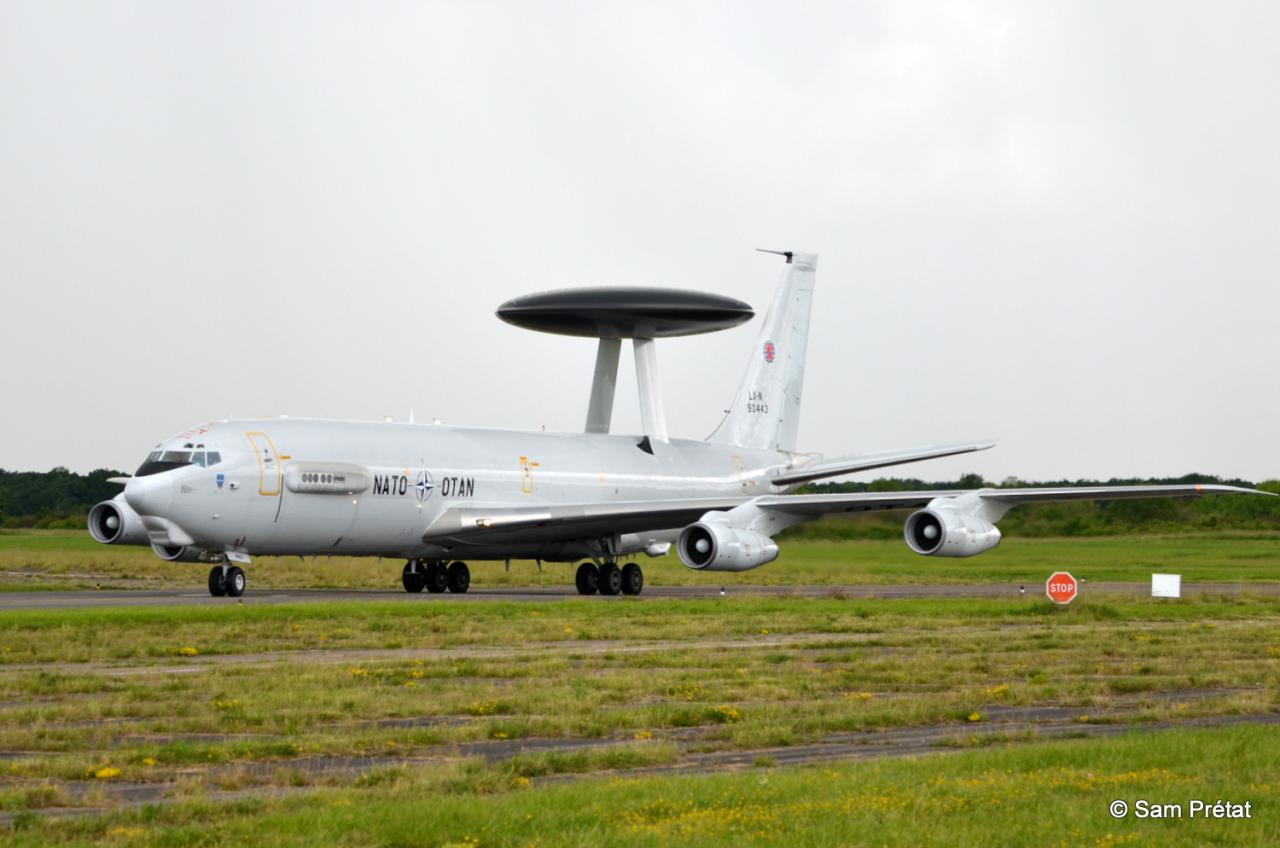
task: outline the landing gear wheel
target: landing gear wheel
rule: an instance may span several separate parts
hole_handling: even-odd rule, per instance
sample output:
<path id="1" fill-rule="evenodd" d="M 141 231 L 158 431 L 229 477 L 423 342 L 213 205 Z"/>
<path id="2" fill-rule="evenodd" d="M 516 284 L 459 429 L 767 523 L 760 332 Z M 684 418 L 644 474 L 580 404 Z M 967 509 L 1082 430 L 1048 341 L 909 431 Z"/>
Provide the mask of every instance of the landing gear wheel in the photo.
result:
<path id="1" fill-rule="evenodd" d="M 600 569 L 598 588 L 601 595 L 618 595 L 622 588 L 622 575 L 616 564 L 612 562 L 606 562 Z"/>
<path id="2" fill-rule="evenodd" d="M 600 573 L 599 569 L 591 562 L 584 562 L 578 568 L 575 579 L 578 593 L 582 595 L 592 595 L 596 593 L 599 587 Z"/>
<path id="3" fill-rule="evenodd" d="M 402 583 L 406 592 L 413 593 L 420 593 L 426 585 L 426 576 L 421 570 L 414 567 L 414 563 L 406 563 L 402 573 Z"/>
<path id="4" fill-rule="evenodd" d="M 222 597 L 227 594 L 225 577 L 223 566 L 219 565 L 214 565 L 209 573 L 208 580 L 208 586 L 210 594 L 215 597 Z"/>
<path id="5" fill-rule="evenodd" d="M 441 563 L 436 562 L 432 562 L 427 565 L 425 575 L 425 586 L 429 593 L 437 594 L 445 592 L 448 587 L 448 577 L 446 569 Z"/>
<path id="6" fill-rule="evenodd" d="M 467 592 L 470 584 L 470 575 L 468 566 L 464 563 L 459 561 L 455 561 L 448 566 L 447 575 L 447 587 L 450 592 L 461 594 Z"/>
<path id="7" fill-rule="evenodd" d="M 643 573 L 639 565 L 635 563 L 628 563 L 622 568 L 620 578 L 622 593 L 628 595 L 637 595 L 641 593 L 644 583 Z"/>
<path id="8" fill-rule="evenodd" d="M 244 571 L 235 565 L 227 569 L 225 580 L 225 591 L 227 596 L 232 597 L 239 597 L 243 595 L 247 585 L 247 579 Z"/>

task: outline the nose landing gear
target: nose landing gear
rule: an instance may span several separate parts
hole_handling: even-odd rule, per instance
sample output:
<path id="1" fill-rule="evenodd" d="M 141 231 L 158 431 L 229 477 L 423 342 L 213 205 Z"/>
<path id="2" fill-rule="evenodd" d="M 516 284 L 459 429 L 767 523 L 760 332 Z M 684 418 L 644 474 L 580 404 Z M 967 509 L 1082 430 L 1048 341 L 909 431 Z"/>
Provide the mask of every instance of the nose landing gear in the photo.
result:
<path id="1" fill-rule="evenodd" d="M 229 565 L 225 562 L 213 566 L 209 572 L 208 586 L 211 596 L 218 597 L 239 597 L 243 595 L 247 586 L 247 578 L 243 570 L 237 566 Z"/>
<path id="2" fill-rule="evenodd" d="M 216 565 L 211 568 L 208 578 L 208 586 L 211 596 L 218 597 L 226 596 L 225 571 L 225 565 Z"/>

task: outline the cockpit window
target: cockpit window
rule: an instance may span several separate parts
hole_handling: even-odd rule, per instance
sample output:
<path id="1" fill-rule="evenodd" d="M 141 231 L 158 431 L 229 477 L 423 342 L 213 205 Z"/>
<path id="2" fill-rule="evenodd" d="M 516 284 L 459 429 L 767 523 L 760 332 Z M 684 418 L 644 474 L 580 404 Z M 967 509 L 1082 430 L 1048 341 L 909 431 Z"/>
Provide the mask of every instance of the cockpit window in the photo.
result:
<path id="1" fill-rule="evenodd" d="M 220 452 L 180 450 L 176 451 L 152 451 L 135 473 L 134 477 L 142 477 L 160 473 L 174 469 L 191 465 L 206 467 L 218 464 L 221 460 Z"/>

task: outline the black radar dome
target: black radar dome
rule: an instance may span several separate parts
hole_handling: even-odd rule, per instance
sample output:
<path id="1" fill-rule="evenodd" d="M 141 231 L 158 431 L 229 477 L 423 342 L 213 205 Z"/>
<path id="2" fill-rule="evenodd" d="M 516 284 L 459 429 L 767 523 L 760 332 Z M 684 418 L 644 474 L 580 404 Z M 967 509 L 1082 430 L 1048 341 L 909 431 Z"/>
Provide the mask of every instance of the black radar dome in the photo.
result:
<path id="1" fill-rule="evenodd" d="M 633 338 L 652 339 L 699 334 L 731 328 L 749 320 L 755 315 L 750 305 L 736 299 L 714 294 L 687 290 L 643 287 L 590 287 L 549 291 L 515 298 L 502 304 L 495 314 L 504 321 L 522 328 L 563 335 L 612 339 Z"/>

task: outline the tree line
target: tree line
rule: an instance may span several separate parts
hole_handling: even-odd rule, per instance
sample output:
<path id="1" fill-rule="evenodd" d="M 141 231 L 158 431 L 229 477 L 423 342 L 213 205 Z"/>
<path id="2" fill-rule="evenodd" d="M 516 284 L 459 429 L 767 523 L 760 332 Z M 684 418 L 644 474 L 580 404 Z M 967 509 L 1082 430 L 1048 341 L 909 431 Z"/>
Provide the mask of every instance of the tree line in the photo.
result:
<path id="1" fill-rule="evenodd" d="M 0 469 L 0 525 L 8 528 L 23 527 L 47 528 L 52 527 L 84 527 L 88 511 L 94 504 L 113 497 L 123 491 L 121 485 L 108 482 L 109 477 L 127 475 L 120 471 L 100 469 L 82 475 L 60 466 L 46 472 L 17 472 Z"/>

